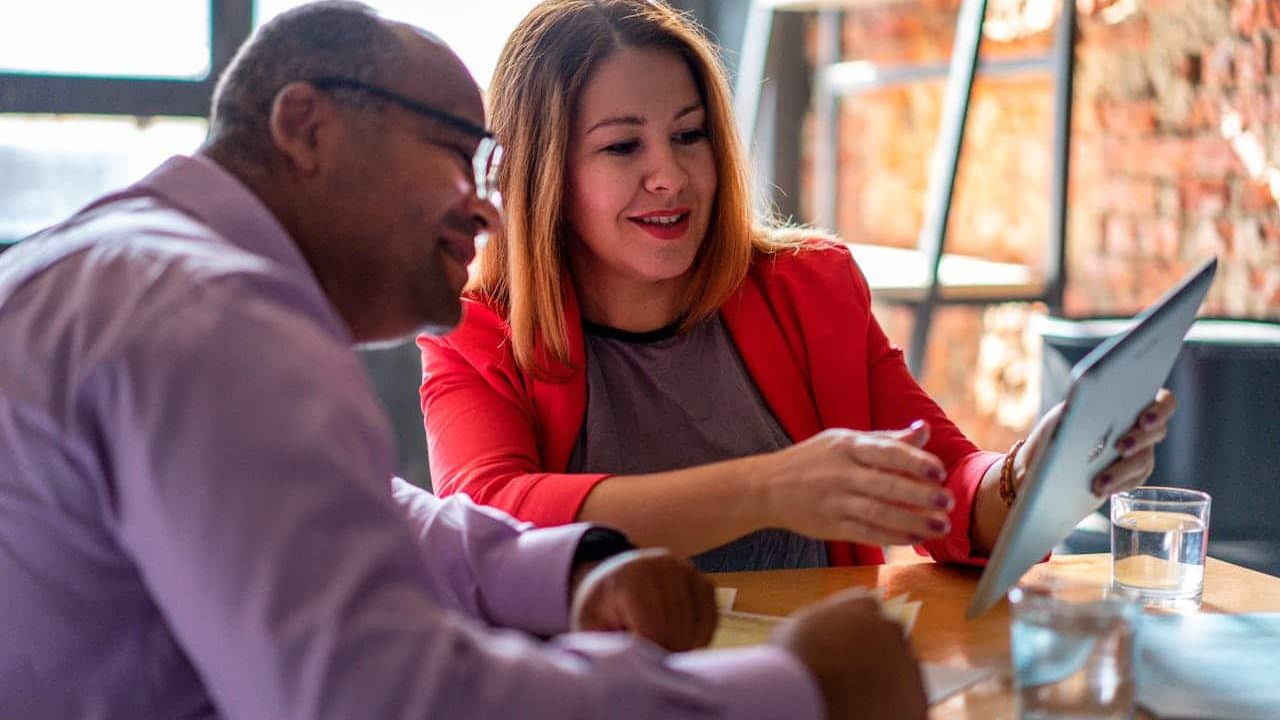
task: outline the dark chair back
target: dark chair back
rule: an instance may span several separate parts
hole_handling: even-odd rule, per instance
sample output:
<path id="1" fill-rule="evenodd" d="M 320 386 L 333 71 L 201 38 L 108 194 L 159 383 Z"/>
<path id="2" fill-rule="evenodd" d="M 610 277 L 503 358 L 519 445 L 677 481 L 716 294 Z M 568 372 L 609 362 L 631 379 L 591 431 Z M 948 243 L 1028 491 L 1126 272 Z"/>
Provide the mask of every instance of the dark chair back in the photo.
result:
<path id="1" fill-rule="evenodd" d="M 1170 423 L 1168 438 L 1156 448 L 1156 469 L 1147 484 L 1197 488 L 1212 495 L 1209 554 L 1280 575 L 1280 324 L 1248 321 L 1197 320 L 1165 384 L 1177 397 L 1178 409 Z M 1124 320 L 1069 320 L 1049 318 L 1039 322 L 1043 342 L 1041 399 L 1044 409 L 1061 399 L 1069 386 L 1071 366 L 1101 342 L 1124 327 Z M 1234 548 L 1240 549 L 1239 557 L 1226 557 Z"/>

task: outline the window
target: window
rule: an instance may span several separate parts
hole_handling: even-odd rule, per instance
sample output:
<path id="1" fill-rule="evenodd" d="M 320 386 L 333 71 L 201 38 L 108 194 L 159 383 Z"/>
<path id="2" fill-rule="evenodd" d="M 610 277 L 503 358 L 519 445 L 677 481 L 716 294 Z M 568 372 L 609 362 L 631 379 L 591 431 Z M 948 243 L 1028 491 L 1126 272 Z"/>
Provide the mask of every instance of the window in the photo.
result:
<path id="1" fill-rule="evenodd" d="M 99 195 L 136 180 L 170 155 L 194 152 L 204 138 L 208 105 L 216 76 L 254 26 L 303 3 L 297 0 L 124 0 L 91 4 L 82 0 L 12 0 L 0 9 L 0 236 L 0 248 L 64 218 Z M 466 0 L 453 9 L 420 0 L 374 0 L 370 3 L 386 17 L 428 28 L 454 47 L 483 88 L 487 85 L 505 38 L 537 0 Z"/>
<path id="2" fill-rule="evenodd" d="M 140 178 L 170 155 L 191 152 L 204 139 L 206 122 L 195 118 L 137 118 L 129 116 L 49 115 L 0 115 L 0 241 L 15 241 L 68 216 L 99 195 Z"/>
<path id="3" fill-rule="evenodd" d="M 202 79 L 210 69 L 210 5 L 208 0 L 137 0 L 91 3 L 80 0 L 43 0 L 29 3 L 16 0 L 7 4 L 0 27 L 0 72 L 89 76 L 108 76 L 150 78 Z"/>

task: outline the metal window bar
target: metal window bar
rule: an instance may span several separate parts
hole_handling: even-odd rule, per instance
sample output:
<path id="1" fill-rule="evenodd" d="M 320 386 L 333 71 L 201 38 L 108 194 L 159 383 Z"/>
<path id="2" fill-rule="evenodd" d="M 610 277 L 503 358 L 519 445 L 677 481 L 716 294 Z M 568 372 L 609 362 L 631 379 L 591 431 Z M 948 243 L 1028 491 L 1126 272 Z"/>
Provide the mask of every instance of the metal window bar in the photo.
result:
<path id="1" fill-rule="evenodd" d="M 835 229 L 838 194 L 839 98 L 873 89 L 947 76 L 942 125 L 930 168 L 926 215 L 916 248 L 925 257 L 926 281 L 920 298 L 887 298 L 891 302 L 916 306 L 907 363 L 915 377 L 921 377 L 934 311 L 939 304 L 988 304 L 1013 301 L 1041 300 L 1055 313 L 1061 313 L 1065 280 L 1066 215 L 1076 22 L 1074 1 L 1064 0 L 1051 56 L 984 61 L 978 58 L 987 0 L 965 0 L 958 15 L 956 39 L 950 63 L 879 68 L 864 62 L 840 62 L 842 13 L 831 9 L 820 12 L 817 39 L 819 78 L 814 95 L 816 154 L 814 166 L 814 221 L 821 226 Z M 945 251 L 950 210 L 975 74 L 999 76 L 1050 71 L 1054 73 L 1053 167 L 1051 174 L 1051 213 L 1042 290 L 1034 293 L 993 291 L 978 295 L 948 296 L 942 292 L 938 273 Z"/>
<path id="2" fill-rule="evenodd" d="M 932 156 L 924 221 L 918 243 L 919 250 L 925 254 L 928 279 L 924 297 L 917 307 L 908 352 L 908 367 L 917 378 L 922 376 L 925 353 L 935 308 L 939 297 L 938 271 L 945 245 L 957 171 L 961 155 L 987 4 L 987 0 L 964 0 L 959 13 L 949 73 L 944 94 L 942 124 L 937 145 Z"/>
<path id="3" fill-rule="evenodd" d="M 1063 0 L 1060 17 L 1055 33 L 1053 160 L 1050 196 L 1049 252 L 1045 255 L 1045 280 L 1044 301 L 1053 315 L 1062 315 L 1066 277 L 1066 258 L 1068 191 L 1072 128 L 1075 56 L 1077 25 L 1077 8 L 1074 0 Z"/>
<path id="4" fill-rule="evenodd" d="M 965 0 L 960 13 L 944 104 L 943 127 L 931 172 L 927 213 L 919 244 L 920 251 L 926 253 L 929 277 L 924 299 L 917 305 L 908 356 L 908 366 L 916 377 L 922 377 L 926 349 L 934 311 L 940 302 L 938 270 L 944 251 L 957 168 L 960 160 L 965 126 L 985 17 L 986 0 Z M 1053 167 L 1051 173 L 1049 247 L 1045 255 L 1045 287 L 1037 298 L 1003 297 L 997 294 L 987 298 L 992 303 L 1020 299 L 1037 299 L 1045 302 L 1053 313 L 1060 313 L 1065 273 L 1066 211 L 1070 140 L 1075 38 L 1075 0 L 1064 0 L 1055 38 L 1055 113 L 1053 133 Z"/>

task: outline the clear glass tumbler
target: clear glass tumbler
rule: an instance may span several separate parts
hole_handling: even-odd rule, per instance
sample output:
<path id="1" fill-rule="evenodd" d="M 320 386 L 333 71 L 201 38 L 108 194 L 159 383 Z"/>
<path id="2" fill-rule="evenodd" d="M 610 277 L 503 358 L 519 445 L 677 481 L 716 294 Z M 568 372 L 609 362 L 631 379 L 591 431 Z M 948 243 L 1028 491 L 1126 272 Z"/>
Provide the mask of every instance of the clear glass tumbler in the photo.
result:
<path id="1" fill-rule="evenodd" d="M 1018 585 L 1008 593 L 1012 609 L 1011 648 L 1019 716 L 1022 720 L 1128 720 L 1134 716 L 1134 676 L 1135 636 L 1141 610 L 1131 593 L 1103 587 L 1044 582 Z"/>
<path id="2" fill-rule="evenodd" d="M 1211 502 L 1209 494 L 1195 490 L 1161 487 L 1140 487 L 1111 497 L 1111 549 L 1113 586 L 1133 590 L 1145 605 L 1179 609 L 1199 607 L 1202 596 Z"/>

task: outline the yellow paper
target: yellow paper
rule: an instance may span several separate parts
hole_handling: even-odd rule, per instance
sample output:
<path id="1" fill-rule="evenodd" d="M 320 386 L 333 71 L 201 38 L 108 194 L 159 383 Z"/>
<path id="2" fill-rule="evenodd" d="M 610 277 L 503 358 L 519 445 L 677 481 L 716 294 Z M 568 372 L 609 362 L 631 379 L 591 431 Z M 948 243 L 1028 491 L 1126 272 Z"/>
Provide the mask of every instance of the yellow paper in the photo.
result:
<path id="1" fill-rule="evenodd" d="M 768 642 L 773 630 L 784 618 L 777 616 L 721 611 L 719 623 L 711 644 L 712 648 L 730 648 L 764 644 Z"/>
<path id="2" fill-rule="evenodd" d="M 737 612 L 730 609 L 736 595 L 736 588 L 717 588 L 717 603 L 720 609 L 718 626 L 711 644 L 712 648 L 730 648 L 764 644 L 768 642 L 774 629 L 785 617 L 760 614 Z M 884 600 L 882 589 L 876 587 L 874 594 L 884 617 L 902 625 L 905 635 L 911 633 L 922 606 L 922 601 L 909 601 L 909 594 L 902 594 Z M 728 605 L 722 604 L 727 599 Z"/>
<path id="3" fill-rule="evenodd" d="M 887 599 L 880 598 L 881 612 L 886 618 L 895 621 L 900 621 L 902 617 L 903 609 L 907 600 L 907 595 L 903 594 Z"/>
<path id="4" fill-rule="evenodd" d="M 910 635 L 912 632 L 922 606 L 922 601 L 911 601 L 904 604 L 902 615 L 898 620 L 903 627 L 905 634 Z"/>

